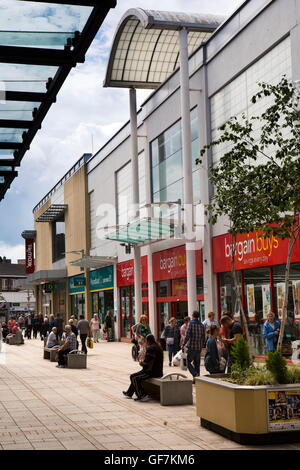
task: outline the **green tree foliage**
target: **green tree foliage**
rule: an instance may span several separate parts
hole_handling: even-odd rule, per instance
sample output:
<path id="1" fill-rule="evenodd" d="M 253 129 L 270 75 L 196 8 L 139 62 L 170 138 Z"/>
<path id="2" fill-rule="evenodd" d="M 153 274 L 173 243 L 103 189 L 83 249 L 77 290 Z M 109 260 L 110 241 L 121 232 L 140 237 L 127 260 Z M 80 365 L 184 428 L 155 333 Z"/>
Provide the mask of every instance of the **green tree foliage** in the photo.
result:
<path id="1" fill-rule="evenodd" d="M 276 382 L 280 384 L 284 384 L 289 383 L 289 380 L 287 364 L 280 351 L 276 350 L 277 351 L 270 351 L 266 360 L 266 368 L 274 375 Z"/>
<path id="2" fill-rule="evenodd" d="M 234 267 L 237 234 L 246 233 L 258 230 L 262 232 L 264 237 L 277 237 L 283 239 L 289 239 L 289 243 L 285 275 L 285 299 L 283 309 L 283 316 L 277 349 L 281 349 L 287 311 L 290 264 L 294 246 L 299 237 L 300 193 L 299 189 L 300 173 L 300 97 L 298 85 L 284 77 L 277 85 L 259 83 L 259 92 L 250 100 L 254 104 L 264 99 L 266 103 L 265 110 L 262 114 L 248 118 L 243 114 L 241 118 L 233 117 L 220 128 L 221 134 L 219 138 L 204 147 L 200 152 L 201 158 L 196 161 L 201 164 L 209 149 L 222 144 L 229 144 L 229 150 L 224 153 L 217 164 L 210 166 L 210 179 L 215 191 L 211 204 L 207 206 L 211 214 L 211 221 L 214 225 L 220 216 L 227 216 L 230 225 L 228 231 L 232 236 L 232 270 L 236 293 L 241 305 L 241 299 Z M 242 312 L 247 338 L 249 340 L 245 315 L 242 308 Z"/>

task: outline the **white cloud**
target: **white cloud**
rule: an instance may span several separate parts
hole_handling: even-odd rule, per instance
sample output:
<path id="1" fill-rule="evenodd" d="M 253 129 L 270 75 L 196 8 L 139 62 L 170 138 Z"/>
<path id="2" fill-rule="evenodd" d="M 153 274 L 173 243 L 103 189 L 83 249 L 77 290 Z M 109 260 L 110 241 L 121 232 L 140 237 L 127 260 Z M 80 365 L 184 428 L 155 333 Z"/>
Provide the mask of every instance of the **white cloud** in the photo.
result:
<path id="1" fill-rule="evenodd" d="M 24 159 L 18 177 L 14 181 L 4 200 L 0 202 L 1 238 L 3 247 L 10 253 L 20 253 L 22 248 L 24 257 L 24 247 L 20 244 L 20 235 L 23 230 L 32 228 L 33 224 L 32 209 L 42 198 L 81 156 L 92 151 L 92 140 L 94 151 L 98 150 L 129 118 L 128 99 L 128 91 L 120 89 L 106 89 L 102 87 L 111 43 L 118 23 L 127 9 L 132 8 L 132 0 L 119 0 L 118 6 L 110 11 L 100 31 L 88 52 L 85 64 L 78 65 L 71 73 L 58 96 L 57 103 L 53 105 Z M 21 2 L 13 0 L 1 0 L 0 13 L 0 29 L 18 29 L 18 25 L 29 30 L 73 30 L 78 23 L 81 7 L 54 6 L 49 9 L 46 4 L 39 4 L 32 2 Z M 228 14 L 242 2 L 239 0 L 180 0 L 136 0 L 133 6 L 149 9 L 199 12 L 217 14 Z M 138 104 L 144 100 L 148 93 L 141 90 L 138 94 Z M 87 8 L 80 20 L 82 24 L 86 18 Z M 5 8 L 10 7 L 9 19 L 5 13 Z M 66 24 L 66 14 L 71 14 Z M 55 19 L 59 12 L 59 19 Z"/>
<path id="2" fill-rule="evenodd" d="M 0 255 L 2 258 L 5 257 L 12 260 L 12 262 L 16 263 L 18 259 L 24 259 L 25 257 L 25 242 L 24 240 L 24 244 L 20 244 L 16 245 L 13 246 L 2 241 L 0 241 Z"/>

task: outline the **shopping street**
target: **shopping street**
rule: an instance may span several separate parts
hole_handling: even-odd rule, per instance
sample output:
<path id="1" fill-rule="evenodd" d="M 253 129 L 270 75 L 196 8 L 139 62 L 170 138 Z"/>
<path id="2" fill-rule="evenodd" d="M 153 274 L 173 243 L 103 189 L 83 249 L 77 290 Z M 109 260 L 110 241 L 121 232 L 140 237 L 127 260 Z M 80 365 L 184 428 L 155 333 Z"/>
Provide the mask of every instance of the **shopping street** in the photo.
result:
<path id="1" fill-rule="evenodd" d="M 120 342 L 101 342 L 88 352 L 88 369 L 57 369 L 55 364 L 43 359 L 43 344 L 39 339 L 26 341 L 24 346 L 5 346 L 5 353 L 1 352 L 0 377 L 0 449 L 7 450 L 122 450 L 191 450 L 288 449 L 292 450 L 300 449 L 300 444 L 276 446 L 248 447 L 239 445 L 201 427 L 196 412 L 195 406 L 162 406 L 155 400 L 143 403 L 123 398 L 121 393 L 128 385 L 128 376 L 140 367 L 133 361 L 130 354 L 131 344 Z M 165 373 L 177 371 L 177 368 L 169 368 L 167 364 L 164 369 Z M 202 367 L 201 374 L 206 373 Z"/>

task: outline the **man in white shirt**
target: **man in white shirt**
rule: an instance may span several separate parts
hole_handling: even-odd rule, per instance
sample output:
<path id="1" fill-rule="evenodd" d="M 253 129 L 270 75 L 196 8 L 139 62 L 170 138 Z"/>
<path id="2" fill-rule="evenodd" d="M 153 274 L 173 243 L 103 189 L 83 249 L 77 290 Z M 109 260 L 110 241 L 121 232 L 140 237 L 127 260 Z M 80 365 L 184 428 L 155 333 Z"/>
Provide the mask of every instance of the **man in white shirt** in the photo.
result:
<path id="1" fill-rule="evenodd" d="M 59 343 L 57 339 L 57 328 L 55 327 L 53 327 L 48 337 L 47 343 L 46 346 L 47 348 L 51 348 L 59 344 Z"/>

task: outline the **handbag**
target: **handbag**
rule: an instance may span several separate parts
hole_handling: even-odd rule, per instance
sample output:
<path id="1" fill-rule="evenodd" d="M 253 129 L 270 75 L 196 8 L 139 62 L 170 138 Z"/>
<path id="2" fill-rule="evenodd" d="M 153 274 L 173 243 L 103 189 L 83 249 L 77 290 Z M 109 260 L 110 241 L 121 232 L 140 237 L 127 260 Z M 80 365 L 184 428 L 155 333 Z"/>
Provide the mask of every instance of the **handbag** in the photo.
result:
<path id="1" fill-rule="evenodd" d="M 174 337 L 167 337 L 166 339 L 166 343 L 169 347 L 169 345 L 174 345 Z"/>
<path id="2" fill-rule="evenodd" d="M 182 370 L 186 371 L 188 367 L 187 366 L 187 354 L 186 352 L 182 352 L 181 358 L 180 361 L 180 366 L 181 370 Z"/>

